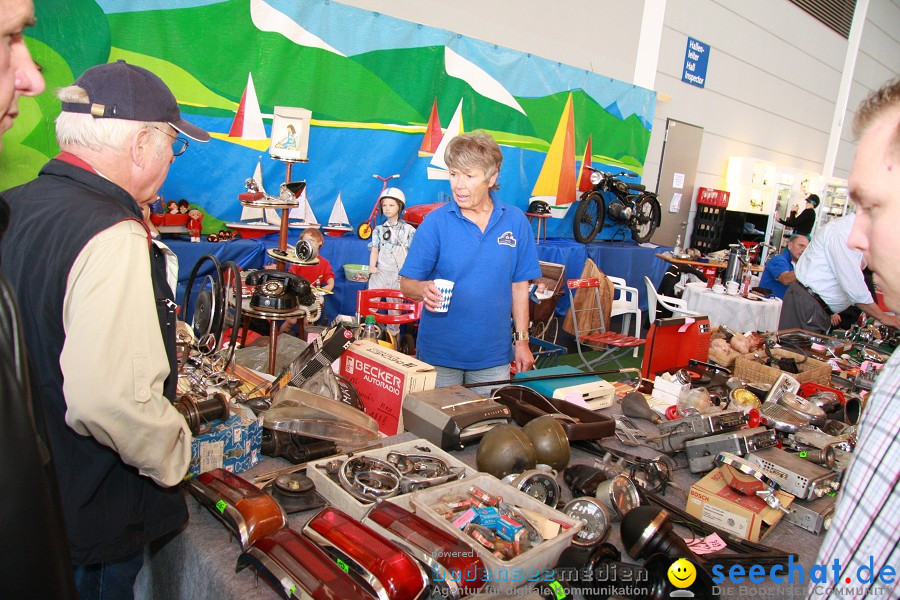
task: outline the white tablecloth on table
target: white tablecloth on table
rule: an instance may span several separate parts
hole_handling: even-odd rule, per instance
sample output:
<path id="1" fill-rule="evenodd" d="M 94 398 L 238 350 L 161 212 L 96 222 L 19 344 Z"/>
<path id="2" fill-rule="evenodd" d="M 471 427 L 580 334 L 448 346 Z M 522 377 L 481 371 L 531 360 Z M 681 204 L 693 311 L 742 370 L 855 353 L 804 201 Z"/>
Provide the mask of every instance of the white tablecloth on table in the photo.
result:
<path id="1" fill-rule="evenodd" d="M 782 301 L 776 298 L 754 301 L 742 297 L 716 293 L 706 287 L 705 283 L 694 282 L 686 285 L 682 296 L 688 309 L 708 316 L 712 326 L 724 325 L 738 332 L 757 331 L 777 331 L 781 309 Z"/>

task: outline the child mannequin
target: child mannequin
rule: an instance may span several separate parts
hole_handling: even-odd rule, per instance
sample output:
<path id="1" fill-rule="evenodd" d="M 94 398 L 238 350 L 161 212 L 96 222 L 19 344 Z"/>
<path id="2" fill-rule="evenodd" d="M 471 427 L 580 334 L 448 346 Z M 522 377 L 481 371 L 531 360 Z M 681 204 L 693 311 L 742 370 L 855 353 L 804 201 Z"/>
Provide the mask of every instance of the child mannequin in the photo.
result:
<path id="1" fill-rule="evenodd" d="M 332 291 L 335 283 L 334 274 L 328 260 L 319 255 L 317 265 L 289 265 L 288 272 L 307 278 L 313 288 L 320 288 L 326 291 Z M 299 239 L 309 241 L 315 248 L 320 251 L 324 243 L 324 236 L 319 230 L 310 228 L 303 231 Z M 280 329 L 281 334 L 291 330 L 297 323 L 296 318 L 286 319 Z"/>
<path id="2" fill-rule="evenodd" d="M 379 199 L 382 213 L 386 219 L 384 223 L 375 227 L 369 246 L 370 250 L 369 268 L 370 274 L 368 285 L 369 289 L 383 288 L 400 289 L 399 272 L 408 253 L 415 231 L 412 225 L 400 220 L 405 204 L 405 196 L 399 188 L 386 188 Z M 389 324 L 386 329 L 396 338 L 399 333 L 399 325 Z"/>

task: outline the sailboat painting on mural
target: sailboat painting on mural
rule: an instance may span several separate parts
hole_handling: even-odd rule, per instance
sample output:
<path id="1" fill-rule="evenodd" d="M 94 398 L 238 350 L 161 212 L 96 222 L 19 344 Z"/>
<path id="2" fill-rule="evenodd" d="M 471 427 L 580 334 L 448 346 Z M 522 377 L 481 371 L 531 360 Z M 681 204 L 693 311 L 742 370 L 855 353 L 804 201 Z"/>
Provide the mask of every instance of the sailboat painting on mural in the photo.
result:
<path id="1" fill-rule="evenodd" d="M 462 113 L 463 100 L 461 99 L 441 140 L 435 151 L 427 171 L 428 179 L 441 179 L 445 180 L 449 179 L 449 173 L 444 158 L 446 148 L 452 139 L 464 132 Z"/>
<path id="2" fill-rule="evenodd" d="M 550 204 L 552 218 L 563 218 L 569 208 L 576 200 L 575 138 L 574 129 L 574 113 L 571 92 L 568 97 L 543 165 L 532 192 L 531 200 L 542 200 Z"/>
<path id="3" fill-rule="evenodd" d="M 592 172 L 588 167 L 592 167 L 592 135 L 589 135 L 586 145 L 581 164 L 579 168 L 578 187 L 578 192 L 583 193 L 591 190 L 593 186 L 590 179 Z"/>
<path id="4" fill-rule="evenodd" d="M 327 224 L 321 228 L 330 236 L 340 236 L 352 230 L 339 192 Z"/>
<path id="5" fill-rule="evenodd" d="M 261 112 L 251 73 L 248 73 L 248 81 L 241 98 L 239 106 L 234 118 L 228 136 L 248 140 L 268 140 L 264 126 Z"/>
<path id="6" fill-rule="evenodd" d="M 437 99 L 435 98 L 420 148 L 418 152 L 418 157 L 424 157 L 433 156 L 441 143 L 443 133 L 440 126 L 440 122 L 437 105 Z"/>

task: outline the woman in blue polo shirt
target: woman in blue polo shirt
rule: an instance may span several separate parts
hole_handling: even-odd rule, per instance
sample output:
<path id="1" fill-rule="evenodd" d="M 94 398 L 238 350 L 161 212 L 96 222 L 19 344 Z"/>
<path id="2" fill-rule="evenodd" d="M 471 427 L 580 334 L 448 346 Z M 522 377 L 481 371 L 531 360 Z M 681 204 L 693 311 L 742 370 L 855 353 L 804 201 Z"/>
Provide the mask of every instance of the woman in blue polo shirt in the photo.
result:
<path id="1" fill-rule="evenodd" d="M 497 180 L 503 157 L 499 145 L 485 132 L 473 132 L 455 137 L 446 148 L 445 161 L 450 171 L 450 183 L 453 200 L 430 213 L 418 229 L 406 260 L 400 272 L 402 293 L 416 300 L 424 300 L 425 308 L 420 322 L 417 344 L 418 357 L 437 368 L 437 387 L 509 378 L 509 363 L 514 359 L 520 372 L 532 367 L 534 360 L 528 342 L 528 281 L 541 276 L 532 230 L 523 212 L 493 197 L 489 191 L 498 189 Z M 455 282 L 448 312 L 432 312 L 440 306 L 441 296 L 433 279 L 445 279 Z"/>

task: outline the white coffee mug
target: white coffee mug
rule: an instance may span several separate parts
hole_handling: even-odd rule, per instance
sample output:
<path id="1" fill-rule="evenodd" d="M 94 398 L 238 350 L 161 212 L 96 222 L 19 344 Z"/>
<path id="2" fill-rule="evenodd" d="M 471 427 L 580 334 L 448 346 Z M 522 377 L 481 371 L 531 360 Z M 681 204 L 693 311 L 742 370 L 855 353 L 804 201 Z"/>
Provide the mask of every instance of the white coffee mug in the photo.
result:
<path id="1" fill-rule="evenodd" d="M 735 281 L 730 281 L 726 283 L 726 293 L 729 295 L 737 295 L 739 290 L 740 284 Z"/>

